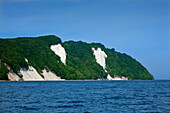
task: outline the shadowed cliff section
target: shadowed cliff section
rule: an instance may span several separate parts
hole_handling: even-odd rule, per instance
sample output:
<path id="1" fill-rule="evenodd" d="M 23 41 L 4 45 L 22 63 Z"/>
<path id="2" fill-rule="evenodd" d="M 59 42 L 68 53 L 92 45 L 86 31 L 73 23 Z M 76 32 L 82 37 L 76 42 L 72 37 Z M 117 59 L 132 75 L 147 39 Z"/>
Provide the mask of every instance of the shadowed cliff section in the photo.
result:
<path id="1" fill-rule="evenodd" d="M 53 35 L 47 35 L 49 36 L 31 37 L 26 37 L 11 39 L 0 39 L 0 57 L 1 61 L 0 74 L 0 79 L 8 79 L 7 75 L 8 71 L 4 64 L 5 63 L 10 66 L 12 70 L 16 73 L 22 68 L 28 69 L 28 66 L 32 66 L 36 69 L 39 74 L 41 74 L 43 69 L 51 70 L 53 72 L 58 76 L 64 79 L 70 80 L 87 79 L 91 79 L 106 78 L 109 73 L 113 78 L 114 75 L 123 76 L 130 78 L 133 80 L 152 80 L 153 76 L 149 73 L 145 67 L 144 67 L 137 61 L 128 55 L 117 52 L 113 49 L 105 48 L 103 44 L 97 43 L 93 43 L 89 44 L 81 41 L 76 42 L 70 41 L 62 43 L 60 38 Z M 92 47 L 98 49 L 96 48 L 100 48 L 107 54 L 106 63 L 106 69 L 108 73 L 105 72 L 102 66 L 97 63 L 93 54 Z M 55 45 L 60 43 L 65 49 L 67 54 L 66 59 L 66 66 L 60 61 L 60 57 L 55 54 L 50 48 L 51 45 Z M 28 64 L 25 60 L 25 58 L 28 59 Z"/>

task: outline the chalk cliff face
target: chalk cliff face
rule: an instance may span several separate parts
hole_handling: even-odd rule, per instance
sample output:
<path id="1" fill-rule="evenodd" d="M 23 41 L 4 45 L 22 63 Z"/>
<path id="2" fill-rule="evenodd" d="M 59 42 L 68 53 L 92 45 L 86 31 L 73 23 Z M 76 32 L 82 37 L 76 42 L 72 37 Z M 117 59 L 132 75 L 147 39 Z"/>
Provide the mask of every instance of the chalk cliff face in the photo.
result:
<path id="1" fill-rule="evenodd" d="M 111 74 L 108 74 L 107 79 L 110 80 L 128 80 L 128 77 L 123 77 L 125 76 L 120 77 L 115 75 L 114 78 L 109 75 Z"/>
<path id="2" fill-rule="evenodd" d="M 51 47 L 50 47 L 52 51 L 54 51 L 55 54 L 59 56 L 61 60 L 64 64 L 65 66 L 66 64 L 66 54 L 65 49 L 60 45 L 62 44 L 59 44 L 55 45 L 51 45 Z"/>
<path id="3" fill-rule="evenodd" d="M 93 51 L 95 56 L 96 62 L 102 66 L 104 70 L 105 69 L 106 69 L 105 57 L 106 59 L 107 57 L 107 56 L 104 51 L 101 50 L 101 48 L 97 48 L 97 50 L 94 49 L 96 48 L 92 48 Z"/>
<path id="4" fill-rule="evenodd" d="M 100 49 L 102 48 L 97 48 L 97 50 L 94 49 L 96 48 L 92 48 L 93 51 L 95 56 L 96 62 L 102 66 L 106 73 L 108 73 L 106 69 L 106 61 L 105 63 L 107 56 L 105 52 Z M 114 78 L 110 76 L 110 74 L 107 75 L 107 80 L 127 80 L 129 79 L 123 76 L 121 77 L 117 76 L 114 76 Z"/>
<path id="5" fill-rule="evenodd" d="M 50 71 L 45 70 L 47 69 L 42 70 L 43 73 L 41 74 L 45 77 L 43 78 L 41 77 L 39 73 L 38 73 L 34 67 L 30 66 L 29 67 L 28 69 L 19 69 L 21 70 L 17 73 L 20 74 L 22 77 L 21 78 L 16 74 L 14 72 L 10 72 L 8 73 L 8 77 L 10 81 L 22 81 L 20 80 L 27 81 L 41 81 L 45 80 L 50 81 L 55 81 L 64 80 L 66 79 L 60 79 L 62 78 L 57 76 L 57 75 Z"/>
<path id="6" fill-rule="evenodd" d="M 40 81 L 44 80 L 38 73 L 34 67 L 30 66 L 29 67 L 28 69 L 20 69 L 19 74 L 20 74 L 24 77 L 21 78 L 25 81 L 31 81 L 35 80 L 36 81 Z"/>
<path id="7" fill-rule="evenodd" d="M 44 78 L 42 78 L 35 68 L 31 66 L 30 65 L 28 69 L 22 69 L 22 67 L 18 73 L 22 76 L 21 78 L 13 72 L 10 72 L 8 75 L 9 80 L 14 81 L 18 81 L 22 80 L 27 81 L 39 81 L 48 80 L 52 81 L 59 80 L 65 80 L 60 78 L 62 77 L 59 77 L 55 74 L 49 70 L 47 72 L 47 69 L 42 70 L 42 71 L 41 75 L 42 74 Z M 28 64 L 28 59 L 25 58 L 25 60 Z"/>
<path id="8" fill-rule="evenodd" d="M 55 76 L 57 75 L 55 74 L 49 70 L 48 71 L 45 69 L 43 70 L 41 71 L 43 71 L 42 75 L 44 76 L 44 80 L 54 81 L 57 80 L 65 80 L 60 78 L 62 77 Z"/>
<path id="9" fill-rule="evenodd" d="M 18 75 L 13 72 L 9 72 L 8 75 L 8 79 L 11 81 L 21 81 L 21 79 Z"/>

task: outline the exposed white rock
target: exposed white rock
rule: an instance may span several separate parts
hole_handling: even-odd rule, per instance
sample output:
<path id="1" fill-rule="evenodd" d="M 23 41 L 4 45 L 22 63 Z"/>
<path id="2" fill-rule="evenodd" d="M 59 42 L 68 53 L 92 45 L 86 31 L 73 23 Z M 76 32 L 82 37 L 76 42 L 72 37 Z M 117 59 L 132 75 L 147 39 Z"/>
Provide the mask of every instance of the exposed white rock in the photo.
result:
<path id="1" fill-rule="evenodd" d="M 5 63 L 4 64 L 10 72 L 11 69 L 10 66 Z"/>
<path id="2" fill-rule="evenodd" d="M 25 58 L 25 60 L 28 64 L 28 59 Z"/>
<path id="3" fill-rule="evenodd" d="M 18 75 L 14 73 L 12 69 L 11 70 L 10 66 L 5 63 L 4 64 L 10 72 L 6 75 L 8 75 L 8 79 L 11 81 L 20 81 L 21 79 Z"/>
<path id="4" fill-rule="evenodd" d="M 66 79 L 62 79 L 54 74 L 53 72 L 49 71 L 48 71 L 45 69 L 41 71 L 43 71 L 42 75 L 43 74 L 45 80 L 55 81 L 56 80 L 64 80 Z"/>
<path id="5" fill-rule="evenodd" d="M 107 76 L 108 81 L 109 80 L 128 80 L 128 77 L 124 77 L 124 76 L 120 78 L 119 76 L 114 76 L 114 78 L 111 77 L 109 73 Z"/>
<path id="6" fill-rule="evenodd" d="M 22 79 L 20 77 L 13 72 L 9 72 L 8 75 L 8 79 L 11 81 L 20 81 Z"/>
<path id="7" fill-rule="evenodd" d="M 25 81 L 40 81 L 44 80 L 38 73 L 34 67 L 30 66 L 29 67 L 28 69 L 22 69 L 22 67 L 18 73 L 22 75 L 23 77 L 21 78 Z"/>
<path id="8" fill-rule="evenodd" d="M 101 48 L 97 48 L 97 50 L 94 49 L 96 48 L 92 48 L 93 51 L 95 56 L 96 62 L 102 66 L 104 70 L 106 67 L 105 58 L 107 58 L 107 56 L 104 51 L 101 50 Z"/>
<path id="9" fill-rule="evenodd" d="M 59 56 L 61 60 L 64 64 L 65 66 L 66 64 L 66 54 L 65 49 L 60 45 L 62 44 L 57 44 L 59 45 L 51 45 L 51 47 L 50 47 L 52 51 L 54 51 L 55 54 Z"/>
<path id="10" fill-rule="evenodd" d="M 108 81 L 109 80 L 112 80 L 113 79 L 110 75 L 109 73 L 107 76 Z"/>
<path id="11" fill-rule="evenodd" d="M 119 77 L 115 77 L 113 78 L 109 75 L 111 74 L 108 74 L 107 79 L 110 80 L 121 80 L 121 78 Z"/>
<path id="12" fill-rule="evenodd" d="M 124 80 L 128 80 L 128 77 L 126 77 L 122 76 L 121 79 Z"/>

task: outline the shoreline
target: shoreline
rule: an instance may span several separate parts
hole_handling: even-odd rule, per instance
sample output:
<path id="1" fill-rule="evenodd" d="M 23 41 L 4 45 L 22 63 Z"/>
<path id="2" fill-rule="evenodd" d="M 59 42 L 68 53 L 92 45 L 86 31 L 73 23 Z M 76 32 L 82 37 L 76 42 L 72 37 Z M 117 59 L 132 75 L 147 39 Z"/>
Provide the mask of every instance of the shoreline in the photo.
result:
<path id="1" fill-rule="evenodd" d="M 0 82 L 49 82 L 62 81 L 158 81 L 156 80 L 34 80 L 20 81 L 16 81 L 4 80 L 0 80 Z"/>

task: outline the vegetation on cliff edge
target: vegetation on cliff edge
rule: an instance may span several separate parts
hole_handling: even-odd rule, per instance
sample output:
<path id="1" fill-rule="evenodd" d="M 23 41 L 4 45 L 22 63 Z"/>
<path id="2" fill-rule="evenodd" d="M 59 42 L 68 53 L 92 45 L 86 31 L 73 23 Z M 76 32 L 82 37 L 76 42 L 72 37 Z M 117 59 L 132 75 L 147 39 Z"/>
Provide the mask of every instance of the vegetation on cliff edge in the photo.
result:
<path id="1" fill-rule="evenodd" d="M 106 78 L 107 74 L 100 65 L 96 62 L 95 57 L 91 48 L 93 47 L 97 48 L 100 47 L 107 54 L 106 63 L 108 73 L 113 77 L 115 75 L 124 76 L 132 79 L 133 80 L 146 80 L 153 79 L 153 76 L 149 73 L 145 67 L 144 67 L 137 61 L 128 55 L 117 52 L 113 49 L 105 48 L 103 44 L 97 43 L 93 43 L 89 44 L 81 41 L 76 42 L 70 41 L 62 43 L 60 38 L 53 35 L 47 35 L 49 36 L 31 37 L 27 37 L 11 39 L 0 39 L 0 57 L 1 61 L 0 68 L 0 79 L 8 79 L 7 75 L 8 71 L 4 63 L 10 66 L 12 70 L 16 73 L 22 68 L 28 68 L 28 65 L 33 66 L 40 74 L 44 68 L 48 69 L 52 71 L 62 78 L 70 80 L 71 79 L 89 79 Z M 60 43 L 65 48 L 67 55 L 66 66 L 61 62 L 59 57 L 52 51 L 49 46 Z M 29 61 L 28 64 L 25 60 L 25 57 Z"/>

